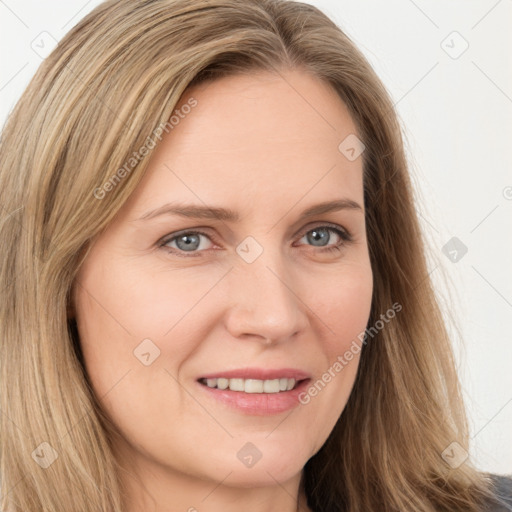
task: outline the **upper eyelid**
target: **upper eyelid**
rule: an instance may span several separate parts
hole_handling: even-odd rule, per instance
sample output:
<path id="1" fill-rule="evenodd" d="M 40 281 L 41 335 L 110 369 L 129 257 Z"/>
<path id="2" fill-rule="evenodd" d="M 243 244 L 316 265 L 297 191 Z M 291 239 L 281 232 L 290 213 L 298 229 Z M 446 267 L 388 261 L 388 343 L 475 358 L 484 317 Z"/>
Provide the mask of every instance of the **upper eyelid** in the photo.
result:
<path id="1" fill-rule="evenodd" d="M 212 242 L 216 243 L 216 237 L 205 232 L 208 228 L 199 227 L 197 228 L 192 228 L 180 230 L 174 233 L 161 238 L 159 242 L 158 241 L 159 246 L 164 246 L 182 235 L 189 234 L 199 234 L 210 238 Z M 336 229 L 346 234 L 347 237 L 352 238 L 352 233 L 346 228 L 334 223 L 324 222 L 318 221 L 317 223 L 313 223 L 306 226 L 300 230 L 298 232 L 294 237 L 300 236 L 301 238 L 308 232 L 320 227 L 329 228 L 336 230 Z"/>

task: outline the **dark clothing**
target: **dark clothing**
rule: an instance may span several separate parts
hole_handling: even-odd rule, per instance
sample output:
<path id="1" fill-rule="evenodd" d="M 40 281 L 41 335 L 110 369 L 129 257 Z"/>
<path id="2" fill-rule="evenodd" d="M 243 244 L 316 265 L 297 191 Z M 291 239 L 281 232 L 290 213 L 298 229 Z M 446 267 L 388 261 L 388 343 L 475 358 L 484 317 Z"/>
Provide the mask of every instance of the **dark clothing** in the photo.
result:
<path id="1" fill-rule="evenodd" d="M 512 512 L 512 475 L 510 476 L 492 474 L 490 475 L 495 485 L 496 503 L 489 503 L 486 508 L 484 508 L 483 512 Z"/>

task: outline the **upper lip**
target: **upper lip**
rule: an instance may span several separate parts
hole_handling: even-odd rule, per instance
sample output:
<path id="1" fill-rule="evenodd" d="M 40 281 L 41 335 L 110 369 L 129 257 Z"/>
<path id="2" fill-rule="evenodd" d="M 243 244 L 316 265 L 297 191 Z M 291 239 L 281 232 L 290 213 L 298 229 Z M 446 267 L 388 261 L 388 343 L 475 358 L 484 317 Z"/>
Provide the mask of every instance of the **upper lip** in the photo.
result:
<path id="1" fill-rule="evenodd" d="M 272 380 L 282 378 L 293 378 L 297 381 L 310 378 L 310 374 L 302 370 L 291 368 L 270 369 L 268 368 L 243 368 L 224 371 L 215 372 L 199 377 L 204 379 L 223 378 L 230 379 L 234 378 L 264 380 Z"/>

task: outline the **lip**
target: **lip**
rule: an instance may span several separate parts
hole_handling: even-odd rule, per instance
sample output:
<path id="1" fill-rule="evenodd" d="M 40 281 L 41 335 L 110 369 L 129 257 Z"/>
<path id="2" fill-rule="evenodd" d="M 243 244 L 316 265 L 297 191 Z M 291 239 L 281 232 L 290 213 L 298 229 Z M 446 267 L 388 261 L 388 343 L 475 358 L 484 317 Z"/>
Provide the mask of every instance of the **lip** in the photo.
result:
<path id="1" fill-rule="evenodd" d="M 279 414 L 292 409 L 300 404 L 299 396 L 307 387 L 311 380 L 310 374 L 301 370 L 289 368 L 278 369 L 246 368 L 235 370 L 217 372 L 202 376 L 196 381 L 199 388 L 207 397 L 218 405 L 220 403 L 241 413 L 251 415 L 262 416 Z M 293 378 L 298 382 L 294 389 L 277 393 L 247 393 L 226 389 L 210 388 L 198 380 L 208 378 L 234 378 L 268 380 L 280 378 Z"/>
<path id="2" fill-rule="evenodd" d="M 199 376 L 204 379 L 213 378 L 224 378 L 228 379 L 235 378 L 249 379 L 266 380 L 271 380 L 281 378 L 293 378 L 297 381 L 311 378 L 310 374 L 302 370 L 291 368 L 272 369 L 264 368 L 245 368 L 226 371 L 221 371 Z"/>

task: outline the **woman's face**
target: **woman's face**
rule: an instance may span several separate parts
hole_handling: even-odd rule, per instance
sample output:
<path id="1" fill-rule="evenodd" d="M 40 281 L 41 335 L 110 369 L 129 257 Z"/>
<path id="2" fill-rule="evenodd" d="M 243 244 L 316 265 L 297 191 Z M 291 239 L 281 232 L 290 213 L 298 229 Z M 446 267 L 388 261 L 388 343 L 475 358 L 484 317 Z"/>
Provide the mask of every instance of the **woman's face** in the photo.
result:
<path id="1" fill-rule="evenodd" d="M 357 372 L 359 353 L 339 371 L 332 371 L 333 365 L 365 328 L 369 317 L 373 284 L 365 228 L 362 171 L 356 128 L 344 104 L 328 86 L 304 72 L 288 71 L 281 76 L 263 73 L 225 78 L 186 91 L 178 109 L 193 97 L 197 105 L 180 110 L 179 120 L 153 151 L 147 174 L 109 227 L 96 238 L 78 276 L 74 292 L 75 311 L 87 373 L 101 405 L 124 438 L 117 448 L 140 474 L 203 480 L 204 495 L 223 479 L 232 486 L 247 487 L 292 481 L 327 439 L 347 401 Z M 310 395 L 307 390 L 331 368 L 331 378 Z M 340 202 L 337 208 L 321 208 L 307 216 L 306 211 L 330 202 Z M 294 384 L 300 388 L 276 392 Z"/>

